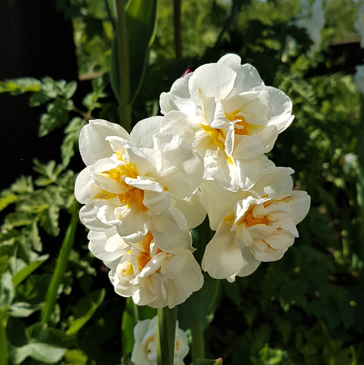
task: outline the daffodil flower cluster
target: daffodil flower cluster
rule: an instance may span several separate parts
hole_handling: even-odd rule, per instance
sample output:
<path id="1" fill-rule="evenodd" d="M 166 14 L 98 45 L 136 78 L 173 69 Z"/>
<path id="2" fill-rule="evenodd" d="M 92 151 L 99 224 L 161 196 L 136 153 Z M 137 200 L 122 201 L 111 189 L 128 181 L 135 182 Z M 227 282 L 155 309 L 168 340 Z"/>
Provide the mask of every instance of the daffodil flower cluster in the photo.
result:
<path id="1" fill-rule="evenodd" d="M 160 103 L 163 116 L 150 118 L 140 121 L 129 135 L 122 127 L 103 120 L 93 120 L 82 129 L 80 136 L 80 151 L 86 167 L 77 178 L 75 191 L 76 197 L 84 206 L 80 212 L 80 220 L 89 230 L 90 250 L 110 268 L 110 278 L 117 293 L 132 298 L 136 304 L 159 308 L 167 306 L 171 308 L 183 302 L 204 284 L 200 266 L 194 258 L 190 230 L 201 224 L 207 213 L 215 235 L 206 248 L 201 268 L 215 278 L 233 281 L 236 276 L 250 275 L 263 262 L 279 260 L 298 235 L 296 226 L 308 212 L 310 201 L 306 192 L 293 190 L 292 169 L 275 166 L 264 154 L 273 149 L 277 137 L 293 122 L 291 100 L 282 91 L 265 85 L 255 68 L 248 64 L 242 65 L 239 56 L 230 54 L 221 58 L 217 63 L 204 65 L 176 81 L 169 92 L 161 94 Z"/>
<path id="2" fill-rule="evenodd" d="M 138 322 L 134 329 L 134 334 L 135 342 L 131 357 L 133 364 L 138 365 L 157 365 L 157 315 L 152 319 L 143 320 Z M 174 358 L 174 365 L 184 365 L 183 358 L 188 354 L 189 350 L 187 335 L 180 329 L 177 320 L 175 335 Z"/>

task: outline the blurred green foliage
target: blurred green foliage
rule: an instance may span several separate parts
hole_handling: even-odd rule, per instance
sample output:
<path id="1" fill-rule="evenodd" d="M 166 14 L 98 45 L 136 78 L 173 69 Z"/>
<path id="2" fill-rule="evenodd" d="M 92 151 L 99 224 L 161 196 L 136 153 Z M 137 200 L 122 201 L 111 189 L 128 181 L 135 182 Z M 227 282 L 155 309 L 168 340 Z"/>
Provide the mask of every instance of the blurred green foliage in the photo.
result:
<path id="1" fill-rule="evenodd" d="M 171 1 L 159 0 L 157 30 L 144 80 L 133 105 L 133 122 L 157 114 L 160 93 L 169 90 L 173 82 L 189 67 L 193 69 L 206 62 L 216 62 L 224 53 L 235 52 L 257 68 L 265 82 L 284 91 L 292 100 L 296 117 L 291 127 L 280 136 L 270 156 L 278 166 L 292 166 L 297 172 L 294 177 L 296 187 L 306 191 L 312 196 L 312 207 L 308 216 L 299 226 L 300 237 L 280 261 L 261 265 L 255 273 L 234 283 L 220 282 L 218 295 L 210 298 L 208 285 L 180 309 L 180 324 L 186 330 L 190 322 L 181 316 L 192 308 L 198 308 L 198 317 L 204 320 L 208 358 L 224 358 L 224 364 L 295 365 L 363 365 L 364 297 L 363 179 L 359 147 L 363 142 L 361 113 L 363 98 L 357 90 L 352 76 L 336 71 L 346 58 L 333 59 L 328 48 L 330 42 L 357 41 L 353 26 L 357 10 L 364 1 L 330 0 L 325 1 L 326 25 L 322 32 L 322 51 L 315 53 L 310 50 L 311 42 L 306 32 L 294 26 L 291 20 L 300 10 L 299 0 L 237 0 L 230 2 L 214 0 L 191 0 L 182 2 L 183 59 L 176 61 L 173 40 L 173 10 Z M 6 316 L 1 326 L 6 327 L 10 364 L 110 365 L 119 363 L 122 352 L 121 332 L 130 349 L 130 329 L 122 328 L 122 319 L 135 323 L 129 304 L 124 313 L 125 300 L 115 295 L 108 280 L 106 267 L 88 252 L 85 228 L 79 226 L 56 306 L 49 325 L 39 323 L 39 317 L 69 217 L 75 177 L 81 166 L 77 143 L 79 131 L 90 117 L 117 121 L 117 106 L 107 78 L 113 37 L 112 2 L 107 0 L 56 0 L 55 8 L 73 21 L 80 74 L 93 78 L 90 92 L 78 103 L 73 99 L 76 88 L 82 81 L 68 83 L 47 78 L 40 80 L 29 78 L 0 82 L 0 92 L 29 93 L 31 107 L 46 106 L 40 118 L 39 137 L 51 133 L 56 128 L 65 128 L 62 146 L 54 146 L 59 152 L 59 161 L 34 162 L 34 176 L 20 177 L 0 195 L 0 210 L 4 219 L 0 231 L 0 311 Z M 204 247 L 199 247 L 196 255 L 201 256 Z M 199 231 L 194 232 L 194 238 L 198 241 Z M 202 306 L 199 295 L 204 295 Z"/>

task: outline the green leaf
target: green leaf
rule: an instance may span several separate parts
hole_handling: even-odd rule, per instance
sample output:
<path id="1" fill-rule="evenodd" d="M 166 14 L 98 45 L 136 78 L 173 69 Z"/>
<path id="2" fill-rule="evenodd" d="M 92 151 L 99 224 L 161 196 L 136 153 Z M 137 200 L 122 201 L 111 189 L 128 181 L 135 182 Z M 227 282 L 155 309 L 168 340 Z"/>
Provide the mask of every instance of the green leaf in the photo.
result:
<path id="1" fill-rule="evenodd" d="M 73 312 L 74 311 L 77 318 L 70 321 L 70 325 L 67 331 L 67 335 L 73 335 L 77 334 L 80 329 L 89 321 L 94 314 L 98 307 L 100 306 L 104 299 L 105 293 L 105 289 L 100 289 L 90 293 L 86 296 L 80 299 L 77 303 L 73 308 Z"/>
<path id="2" fill-rule="evenodd" d="M 49 133 L 54 129 L 65 124 L 69 118 L 69 112 L 73 106 L 73 102 L 70 100 L 66 100 L 62 98 L 57 97 L 54 102 L 48 104 L 47 108 L 47 112 L 41 116 L 40 122 L 39 133 L 39 137 L 43 137 Z"/>
<path id="3" fill-rule="evenodd" d="M 58 235 L 60 231 L 58 224 L 59 212 L 60 208 L 56 205 L 50 205 L 47 209 L 43 210 L 40 221 L 40 224 L 45 231 L 50 235 L 54 237 L 58 236 Z"/>
<path id="4" fill-rule="evenodd" d="M 131 361 L 130 354 L 129 352 L 128 354 L 124 355 L 121 360 L 121 365 L 133 365 L 135 364 Z"/>
<path id="5" fill-rule="evenodd" d="M 67 351 L 61 364 L 62 365 L 86 365 L 88 360 L 88 358 L 81 350 L 73 349 Z"/>
<path id="6" fill-rule="evenodd" d="M 67 350 L 69 339 L 65 333 L 56 329 L 50 328 L 45 324 L 37 323 L 26 329 L 26 334 L 29 342 L 21 346 L 10 346 L 9 356 L 11 360 L 15 365 L 20 364 L 28 357 L 30 357 L 37 361 L 49 364 L 54 364 L 61 360 L 65 354 Z"/>
<path id="7" fill-rule="evenodd" d="M 37 261 L 33 261 L 13 275 L 12 280 L 13 283 L 16 288 L 19 284 L 20 284 L 31 274 L 48 259 L 49 255 L 45 255 L 40 257 L 39 257 Z"/>
<path id="8" fill-rule="evenodd" d="M 134 336 L 134 328 L 139 318 L 136 312 L 137 308 L 133 301 L 131 297 L 127 298 L 122 320 L 122 346 L 123 354 L 125 355 L 133 350 L 134 344 L 135 343 Z"/>
<path id="9" fill-rule="evenodd" d="M 17 79 L 13 79 L 0 82 L 0 93 L 7 92 L 11 93 L 13 95 L 18 95 L 27 92 L 36 92 L 40 90 L 40 81 L 34 78 L 21 78 Z"/>
<path id="10" fill-rule="evenodd" d="M 36 92 L 30 96 L 29 103 L 30 107 L 36 107 L 41 105 L 45 103 L 49 100 L 50 100 L 49 96 L 47 95 L 41 90 L 41 91 Z"/>
<path id="11" fill-rule="evenodd" d="M 14 298 L 15 294 L 15 289 L 11 279 L 11 274 L 8 272 L 4 272 L 0 277 L 0 308 L 10 306 Z"/>
<path id="12" fill-rule="evenodd" d="M 8 265 L 9 257 L 8 255 L 1 255 L 0 258 L 0 275 L 4 273 L 7 269 Z"/>
<path id="13" fill-rule="evenodd" d="M 70 99 L 74 94 L 77 88 L 77 83 L 74 81 L 67 83 L 65 87 L 64 88 L 63 95 L 66 99 Z"/>
<path id="14" fill-rule="evenodd" d="M 143 80 L 150 47 L 155 37 L 157 20 L 157 0 L 130 0 L 125 10 L 126 15 L 128 42 L 130 77 L 130 103 L 134 101 L 138 93 Z M 116 40 L 114 39 L 112 50 L 110 70 L 110 79 L 112 88 L 115 95 L 116 99 L 120 100 L 119 70 L 118 53 Z"/>
<path id="15" fill-rule="evenodd" d="M 8 194 L 0 198 L 0 211 L 4 210 L 7 206 L 13 203 L 18 199 L 16 195 L 12 194 Z"/>
<path id="16" fill-rule="evenodd" d="M 56 165 L 56 162 L 53 160 L 49 161 L 49 162 L 44 164 L 40 163 L 37 159 L 34 159 L 34 165 L 33 169 L 41 175 L 40 177 L 36 179 L 35 184 L 38 186 L 44 186 L 49 185 L 55 183 L 59 175 L 62 171 L 62 166 L 60 165 Z"/>
<path id="17" fill-rule="evenodd" d="M 65 137 L 62 143 L 61 147 L 62 161 L 62 165 L 64 169 L 68 166 L 71 158 L 75 153 L 75 149 L 78 143 L 79 135 L 82 128 L 85 124 L 85 120 L 78 117 L 71 119 L 69 124 L 65 130 Z"/>
<path id="18" fill-rule="evenodd" d="M 8 310 L 9 316 L 14 317 L 18 317 L 22 318 L 27 317 L 34 313 L 36 311 L 40 310 L 42 306 L 42 304 L 31 304 L 24 302 L 17 302 L 19 303 L 12 304 Z"/>

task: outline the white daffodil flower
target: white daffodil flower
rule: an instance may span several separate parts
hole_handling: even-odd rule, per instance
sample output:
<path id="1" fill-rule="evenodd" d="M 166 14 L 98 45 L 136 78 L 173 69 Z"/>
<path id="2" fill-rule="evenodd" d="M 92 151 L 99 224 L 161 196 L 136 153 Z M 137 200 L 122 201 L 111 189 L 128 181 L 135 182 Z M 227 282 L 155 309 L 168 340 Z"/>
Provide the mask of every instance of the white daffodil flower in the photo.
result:
<path id="1" fill-rule="evenodd" d="M 357 16 L 356 20 L 354 24 L 354 28 L 357 32 L 359 35 L 361 40 L 360 42 L 361 48 L 364 48 L 364 5 L 363 5 L 359 7 Z"/>
<path id="2" fill-rule="evenodd" d="M 140 242 L 131 244 L 125 254 L 125 243 L 119 238 L 118 242 L 110 238 L 113 232 L 109 234 L 90 232 L 90 248 L 94 254 L 101 258 L 107 256 L 111 262 L 104 262 L 111 269 L 109 276 L 117 294 L 126 297 L 131 297 L 137 305 L 148 305 L 154 308 L 173 307 L 182 303 L 194 292 L 200 290 L 203 284 L 203 276 L 199 265 L 193 256 L 192 239 L 189 231 L 184 231 L 182 236 L 180 235 L 180 244 L 171 251 L 160 249 L 150 230 Z"/>
<path id="3" fill-rule="evenodd" d="M 364 65 L 359 65 L 361 66 L 356 66 L 356 72 L 354 76 L 356 83 L 357 88 L 363 95 L 364 93 Z"/>
<path id="4" fill-rule="evenodd" d="M 281 91 L 272 87 L 265 86 L 256 69 L 248 64 L 241 65 L 240 56 L 229 54 L 220 59 L 217 63 L 203 65 L 194 71 L 179 79 L 173 84 L 170 92 L 161 94 L 160 103 L 162 112 L 165 116 L 161 125 L 161 130 L 178 135 L 190 141 L 204 160 L 204 179 L 214 179 L 227 189 L 236 191 L 240 188 L 246 190 L 252 187 L 259 177 L 263 163 L 263 155 L 272 149 L 279 133 L 283 132 L 293 121 L 291 100 Z"/>
<path id="5" fill-rule="evenodd" d="M 102 232 L 114 227 L 121 238 L 129 243 L 140 242 L 150 230 L 161 249 L 169 249 L 180 244 L 180 239 L 186 230 L 200 223 L 204 219 L 202 208 L 194 212 L 198 200 L 191 197 L 199 187 L 203 172 L 203 165 L 199 156 L 195 154 L 189 142 L 175 135 L 168 133 L 158 133 L 161 117 L 156 117 L 141 121 L 130 135 L 120 126 L 103 120 L 93 120 L 81 130 L 79 143 L 81 155 L 87 167 L 78 176 L 75 188 L 75 195 L 78 201 L 86 205 L 80 211 L 80 218 L 83 224 L 92 231 Z M 187 221 L 181 210 L 186 214 L 191 211 L 191 218 Z"/>
<path id="6" fill-rule="evenodd" d="M 301 0 L 301 5 L 302 9 L 301 13 L 297 15 L 297 19 L 294 22 L 297 27 L 306 29 L 307 33 L 314 44 L 313 46 L 313 50 L 317 51 L 321 43 L 321 31 L 325 24 L 325 16 L 321 0 L 315 0 L 313 4 L 310 4 L 309 0 Z"/>
<path id="7" fill-rule="evenodd" d="M 134 334 L 135 342 L 131 357 L 132 362 L 136 365 L 157 365 L 157 315 L 154 318 L 141 321 L 138 321 L 134 329 Z M 177 320 L 176 325 L 174 355 L 174 365 L 184 365 L 183 358 L 188 354 L 189 350 L 188 341 L 185 332 L 180 329 Z"/>
<path id="8" fill-rule="evenodd" d="M 247 276 L 254 272 L 262 261 L 266 262 L 279 260 L 293 243 L 298 234 L 296 226 L 306 215 L 309 209 L 310 198 L 305 191 L 292 190 L 293 184 L 290 176 L 294 171 L 289 168 L 276 167 L 268 160 L 257 183 L 248 191 L 231 192 L 221 188 L 215 181 L 204 181 L 201 187 L 202 193 L 202 202 L 208 212 L 211 228 L 216 231 L 214 238 L 207 244 L 202 263 L 203 270 L 208 272 L 211 277 L 219 279 L 226 278 L 230 281 L 234 281 L 236 276 Z"/>

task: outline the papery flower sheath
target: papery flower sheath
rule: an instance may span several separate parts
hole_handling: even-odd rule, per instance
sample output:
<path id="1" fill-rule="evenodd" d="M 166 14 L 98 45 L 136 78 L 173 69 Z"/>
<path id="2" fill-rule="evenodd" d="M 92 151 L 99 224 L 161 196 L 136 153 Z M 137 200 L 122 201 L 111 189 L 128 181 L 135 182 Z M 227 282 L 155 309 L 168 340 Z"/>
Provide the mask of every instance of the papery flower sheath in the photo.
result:
<path id="1" fill-rule="evenodd" d="M 179 135 L 191 142 L 197 151 L 204 159 L 204 179 L 213 179 L 226 188 L 233 191 L 240 189 L 247 190 L 257 181 L 262 170 L 264 155 L 272 149 L 279 133 L 283 132 L 293 121 L 291 99 L 281 91 L 265 85 L 255 68 L 249 64 L 241 65 L 240 56 L 228 54 L 215 63 L 203 65 L 175 82 L 169 93 L 162 93 L 160 99 L 161 111 L 165 116 L 161 125 L 161 130 Z"/>
<path id="2" fill-rule="evenodd" d="M 131 357 L 132 362 L 136 365 L 157 365 L 157 315 L 154 318 L 141 321 L 138 321 L 134 329 L 134 334 L 135 342 Z M 189 350 L 188 341 L 185 332 L 180 329 L 177 320 L 175 335 L 174 358 L 173 365 L 184 365 L 183 358 L 188 354 Z"/>
<path id="3" fill-rule="evenodd" d="M 155 308 L 173 307 L 184 302 L 192 293 L 200 289 L 203 284 L 203 276 L 199 265 L 193 256 L 192 239 L 189 231 L 184 231 L 183 235 L 179 235 L 179 245 L 170 250 L 164 250 L 159 248 L 156 240 L 150 232 L 139 242 L 128 245 L 117 233 L 115 227 L 102 232 L 90 231 L 88 237 L 90 241 L 89 248 L 95 256 L 103 260 L 110 269 L 109 276 L 117 294 L 126 297 L 131 297 L 137 305 L 148 305 Z"/>
<path id="4" fill-rule="evenodd" d="M 161 116 L 141 121 L 130 135 L 120 126 L 103 120 L 93 120 L 80 131 L 80 153 L 87 167 L 80 173 L 76 181 L 75 192 L 77 200 L 85 205 L 80 211 L 80 218 L 83 224 L 91 230 L 102 232 L 114 227 L 119 236 L 129 243 L 139 243 L 150 231 L 161 249 L 171 248 L 178 245 L 186 230 L 192 228 L 190 225 L 199 224 L 203 217 L 201 213 L 192 215 L 194 219 L 187 221 L 181 210 L 186 214 L 194 208 L 192 195 L 198 188 L 202 179 L 203 167 L 201 160 L 193 150 L 191 144 L 178 136 L 168 133 L 158 133 Z"/>
<path id="5" fill-rule="evenodd" d="M 221 279 L 225 278 L 231 281 L 235 280 L 235 276 L 247 276 L 254 272 L 262 261 L 266 262 L 275 261 L 281 258 L 288 248 L 294 243 L 294 239 L 299 236 L 295 225 L 301 222 L 308 212 L 310 204 L 310 198 L 305 191 L 292 190 L 293 184 L 290 176 L 293 172 L 291 168 L 275 167 L 270 161 L 266 161 L 264 169 L 257 183 L 248 191 L 229 192 L 213 181 L 205 181 L 202 185 L 202 202 L 207 210 L 210 221 L 211 228 L 217 232 L 206 247 L 202 263 L 203 270 L 208 272 L 213 278 Z"/>

